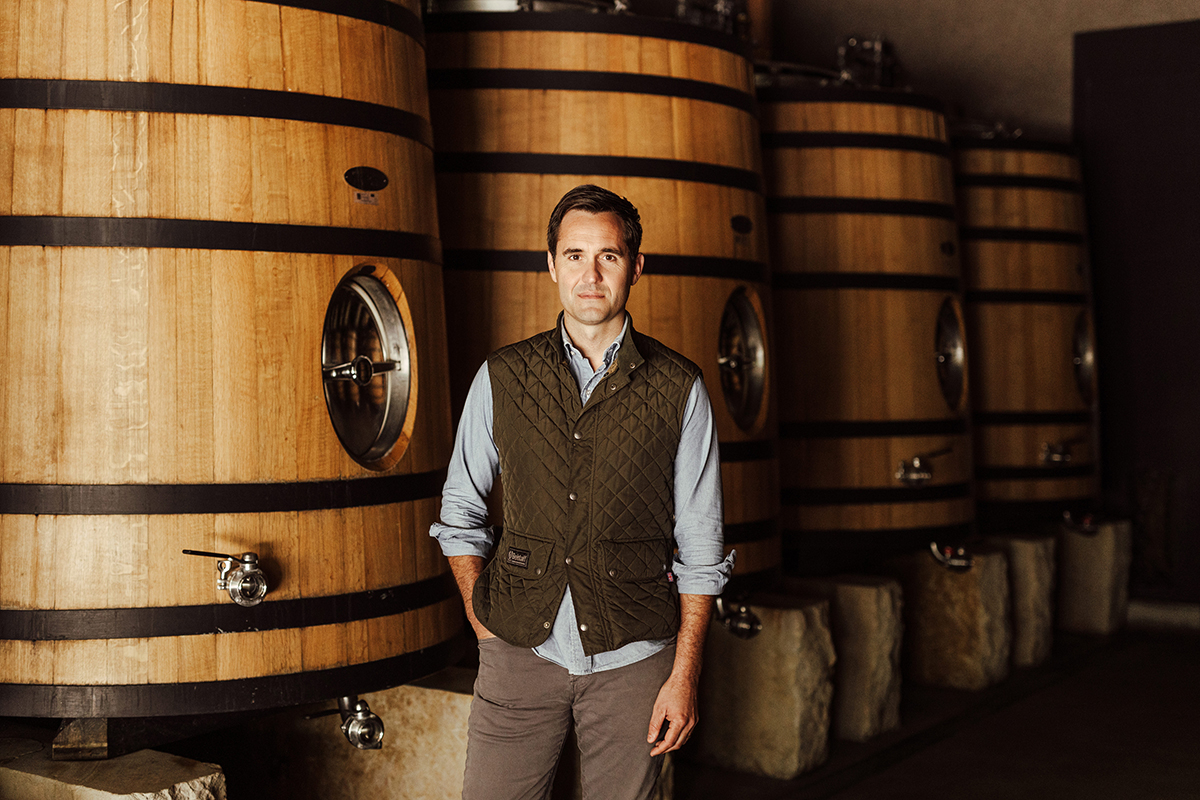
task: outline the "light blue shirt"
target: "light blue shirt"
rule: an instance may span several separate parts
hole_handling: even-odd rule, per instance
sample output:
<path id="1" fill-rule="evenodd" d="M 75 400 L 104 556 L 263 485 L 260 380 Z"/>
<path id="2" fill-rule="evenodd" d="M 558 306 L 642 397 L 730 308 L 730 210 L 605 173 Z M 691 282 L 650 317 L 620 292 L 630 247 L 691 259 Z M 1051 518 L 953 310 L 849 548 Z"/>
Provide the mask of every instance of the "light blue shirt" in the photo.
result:
<path id="1" fill-rule="evenodd" d="M 722 591 L 733 569 L 734 553 L 723 559 L 723 513 L 718 445 L 712 410 L 702 377 L 697 377 L 685 406 L 682 429 L 675 460 L 674 488 L 676 553 L 672 569 L 681 594 L 717 595 Z M 430 528 L 445 556 L 489 556 L 496 533 L 487 523 L 486 499 L 499 472 L 499 454 L 493 436 L 493 399 L 486 361 L 473 379 L 459 425 L 442 497 L 440 521 Z M 577 676 L 617 668 L 647 658 L 670 644 L 673 639 L 633 642 L 618 649 L 586 657 L 584 653 L 571 593 L 568 585 L 548 639 L 533 651 Z M 560 327 L 571 371 L 579 384 L 581 401 L 585 404 L 614 361 L 629 324 L 628 314 L 621 333 L 605 352 L 603 365 L 595 371 L 586 357 L 573 345 L 564 327 Z"/>

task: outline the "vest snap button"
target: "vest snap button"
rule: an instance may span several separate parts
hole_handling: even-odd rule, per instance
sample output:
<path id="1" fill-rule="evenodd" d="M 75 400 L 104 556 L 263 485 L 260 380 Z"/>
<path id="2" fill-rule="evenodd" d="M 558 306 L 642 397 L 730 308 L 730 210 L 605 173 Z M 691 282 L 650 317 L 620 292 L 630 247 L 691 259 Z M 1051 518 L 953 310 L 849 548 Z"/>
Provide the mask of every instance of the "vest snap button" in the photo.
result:
<path id="1" fill-rule="evenodd" d="M 585 624 L 581 624 L 579 627 L 581 632 L 585 632 L 588 630 L 588 626 L 585 622 Z"/>
<path id="2" fill-rule="evenodd" d="M 542 568 L 536 568 L 535 573 L 537 575 L 541 575 L 543 571 Z"/>
<path id="3" fill-rule="evenodd" d="M 614 391 L 617 389 L 617 385 L 614 383 L 609 385 L 610 391 Z"/>
<path id="4" fill-rule="evenodd" d="M 608 573 L 610 577 L 616 577 L 617 573 L 618 572 L 614 569 L 609 569 Z"/>
<path id="5" fill-rule="evenodd" d="M 582 436 L 577 430 L 573 435 L 575 440 L 579 440 L 583 437 Z"/>
<path id="6" fill-rule="evenodd" d="M 577 498 L 577 494 L 573 492 L 572 491 L 569 495 L 569 499 L 574 502 Z"/>
<path id="7" fill-rule="evenodd" d="M 572 557 L 569 556 L 565 558 L 565 564 L 570 565 L 571 565 L 573 561 Z"/>
<path id="8" fill-rule="evenodd" d="M 543 623 L 543 627 L 547 629 L 551 627 L 551 623 L 548 621 L 544 622 Z"/>

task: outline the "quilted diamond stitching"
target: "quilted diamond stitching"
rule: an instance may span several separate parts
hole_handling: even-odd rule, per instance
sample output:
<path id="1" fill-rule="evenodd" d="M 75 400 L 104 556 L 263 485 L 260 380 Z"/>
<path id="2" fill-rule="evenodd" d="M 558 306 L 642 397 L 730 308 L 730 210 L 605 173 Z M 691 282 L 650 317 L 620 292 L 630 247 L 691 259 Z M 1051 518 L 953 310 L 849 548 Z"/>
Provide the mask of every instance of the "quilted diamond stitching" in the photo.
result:
<path id="1" fill-rule="evenodd" d="M 499 350 L 492 358 L 497 425 L 505 484 L 505 522 L 515 530 L 554 539 L 560 549 L 588 562 L 581 574 L 573 573 L 573 597 L 585 616 L 597 616 L 603 628 L 604 650 L 641 638 L 658 638 L 674 632 L 678 616 L 677 599 L 664 580 L 625 583 L 603 579 L 599 542 L 605 539 L 661 538 L 661 557 L 669 563 L 671 540 L 673 465 L 683 408 L 699 368 L 650 338 L 634 333 L 634 346 L 650 363 L 632 371 L 625 367 L 613 378 L 618 390 L 593 399 L 581 416 L 577 385 L 563 363 L 556 330 Z M 561 600 L 565 579 L 559 550 L 555 553 L 558 563 L 551 566 L 544 589 L 540 582 L 490 580 L 488 601 L 503 618 L 549 618 Z M 589 464 L 573 457 L 570 434 L 576 425 L 587 428 L 594 440 Z M 624 574 L 637 569 L 647 554 L 627 551 L 626 562 L 613 561 L 608 565 Z M 586 505 L 575 510 L 566 496 L 573 487 Z"/>

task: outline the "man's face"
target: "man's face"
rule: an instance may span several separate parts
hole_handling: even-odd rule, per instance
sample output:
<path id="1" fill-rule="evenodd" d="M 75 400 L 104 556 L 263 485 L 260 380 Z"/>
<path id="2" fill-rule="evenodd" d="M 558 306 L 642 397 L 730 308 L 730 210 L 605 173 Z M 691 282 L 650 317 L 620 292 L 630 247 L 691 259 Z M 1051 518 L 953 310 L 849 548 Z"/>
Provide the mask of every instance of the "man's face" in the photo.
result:
<path id="1" fill-rule="evenodd" d="M 630 287 L 640 278 L 643 262 L 641 254 L 630 260 L 618 217 L 610 212 L 596 214 L 574 209 L 564 216 L 560 227 L 556 253 L 547 255 L 550 275 L 557 284 L 560 300 L 567 316 L 584 326 L 603 326 L 614 319 L 622 319 Z"/>

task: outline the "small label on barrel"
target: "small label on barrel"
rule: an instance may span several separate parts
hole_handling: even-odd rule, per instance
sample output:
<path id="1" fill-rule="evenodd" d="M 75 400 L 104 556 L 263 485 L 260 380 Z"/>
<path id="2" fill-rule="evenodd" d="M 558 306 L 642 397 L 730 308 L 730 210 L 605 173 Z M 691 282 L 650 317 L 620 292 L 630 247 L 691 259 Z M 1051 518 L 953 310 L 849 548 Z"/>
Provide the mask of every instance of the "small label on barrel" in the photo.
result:
<path id="1" fill-rule="evenodd" d="M 377 193 L 373 192 L 355 191 L 354 196 L 355 202 L 362 204 L 374 205 L 378 205 L 378 198 Z"/>
<path id="2" fill-rule="evenodd" d="M 376 168 L 365 166 L 359 166 L 347 170 L 344 174 L 344 178 L 351 187 L 362 191 L 371 192 L 380 191 L 388 186 L 389 180 L 386 174 Z"/>
<path id="3" fill-rule="evenodd" d="M 530 551 L 522 550 L 514 548 L 509 548 L 505 559 L 507 564 L 523 569 L 528 567 L 530 556 Z"/>

